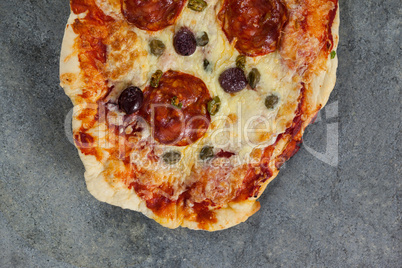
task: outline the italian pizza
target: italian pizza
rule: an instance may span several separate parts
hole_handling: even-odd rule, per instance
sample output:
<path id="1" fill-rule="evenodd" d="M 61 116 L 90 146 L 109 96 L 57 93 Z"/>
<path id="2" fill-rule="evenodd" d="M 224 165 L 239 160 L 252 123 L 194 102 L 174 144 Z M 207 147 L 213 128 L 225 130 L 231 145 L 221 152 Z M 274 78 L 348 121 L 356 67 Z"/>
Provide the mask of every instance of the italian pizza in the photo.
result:
<path id="1" fill-rule="evenodd" d="M 127 209 L 138 211 L 168 228 L 184 227 L 212 231 L 225 229 L 243 222 L 260 209 L 259 198 L 270 181 L 275 178 L 283 164 L 298 151 L 304 131 L 327 101 L 336 81 L 339 17 L 338 0 L 70 0 L 71 13 L 66 26 L 60 57 L 60 83 L 74 105 L 72 127 L 74 141 L 85 168 L 85 178 L 88 190 L 98 200 Z"/>

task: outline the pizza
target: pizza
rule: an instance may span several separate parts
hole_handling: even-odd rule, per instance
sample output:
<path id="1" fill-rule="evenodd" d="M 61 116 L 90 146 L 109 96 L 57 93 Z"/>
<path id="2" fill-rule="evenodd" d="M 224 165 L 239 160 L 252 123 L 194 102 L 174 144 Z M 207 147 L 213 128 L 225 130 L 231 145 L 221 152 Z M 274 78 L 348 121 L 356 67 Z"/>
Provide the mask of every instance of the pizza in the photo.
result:
<path id="1" fill-rule="evenodd" d="M 168 228 L 184 227 L 211 231 L 225 229 L 243 222 L 260 209 L 259 198 L 268 184 L 278 173 L 281 165 L 298 151 L 304 130 L 326 103 L 335 84 L 337 63 L 336 50 L 338 42 L 339 15 L 338 0 L 70 0 L 71 12 L 66 28 L 61 51 L 60 72 L 61 85 L 74 104 L 72 129 L 74 141 L 86 170 L 85 179 L 89 192 L 98 200 L 127 209 L 138 211 Z"/>

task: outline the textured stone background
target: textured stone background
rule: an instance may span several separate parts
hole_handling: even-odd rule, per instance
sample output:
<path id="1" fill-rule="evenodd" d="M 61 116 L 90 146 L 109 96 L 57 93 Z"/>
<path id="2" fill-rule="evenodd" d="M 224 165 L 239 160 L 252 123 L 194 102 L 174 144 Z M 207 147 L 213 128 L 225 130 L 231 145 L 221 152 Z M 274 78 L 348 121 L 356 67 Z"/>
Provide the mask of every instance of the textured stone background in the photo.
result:
<path id="1" fill-rule="evenodd" d="M 401 267 L 401 137 L 401 19 L 401 5 L 399 0 L 341 1 L 341 18 L 338 81 L 329 103 L 338 102 L 339 116 L 329 119 L 325 117 L 307 130 L 305 143 L 319 152 L 325 152 L 327 124 L 339 123 L 339 165 L 333 167 L 318 160 L 304 148 L 289 162 L 261 198 L 262 209 L 245 223 L 225 231 L 210 233 L 183 229 L 169 230 L 135 212 L 127 211 L 96 201 L 86 190 L 83 175 L 84 170 L 74 147 L 66 139 L 63 128 L 65 117 L 72 105 L 58 85 L 58 58 L 64 27 L 69 13 L 68 0 L 24 0 L 12 1 L 0 0 L 0 121 L 1 125 L 0 148 L 0 267 L 120 267 L 125 266 L 148 267 L 303 267 L 307 266 L 350 267 Z"/>

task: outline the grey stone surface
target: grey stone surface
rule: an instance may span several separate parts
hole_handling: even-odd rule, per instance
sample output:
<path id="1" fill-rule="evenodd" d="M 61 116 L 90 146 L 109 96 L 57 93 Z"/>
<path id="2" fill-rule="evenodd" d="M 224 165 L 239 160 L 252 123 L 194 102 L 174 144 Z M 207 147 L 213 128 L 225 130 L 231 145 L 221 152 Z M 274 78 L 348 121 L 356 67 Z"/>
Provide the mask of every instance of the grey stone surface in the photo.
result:
<path id="1" fill-rule="evenodd" d="M 319 160 L 303 148 L 288 163 L 261 198 L 262 209 L 246 222 L 228 230 L 212 233 L 183 229 L 169 230 L 137 213 L 98 202 L 86 190 L 83 175 L 84 170 L 74 147 L 68 141 L 64 133 L 64 119 L 72 105 L 58 85 L 58 58 L 64 27 L 69 13 L 68 0 L 26 0 L 12 1 L 0 0 L 0 7 L 0 148 L 0 267 L 278 267 L 401 267 L 401 124 L 401 18 L 401 4 L 399 0 L 341 1 L 341 18 L 338 81 L 329 103 L 338 103 L 339 114 L 333 118 L 328 110 L 321 114 L 321 119 L 307 130 L 304 143 L 316 151 L 325 152 L 328 124 L 338 123 L 339 143 L 339 164 L 334 167 Z"/>

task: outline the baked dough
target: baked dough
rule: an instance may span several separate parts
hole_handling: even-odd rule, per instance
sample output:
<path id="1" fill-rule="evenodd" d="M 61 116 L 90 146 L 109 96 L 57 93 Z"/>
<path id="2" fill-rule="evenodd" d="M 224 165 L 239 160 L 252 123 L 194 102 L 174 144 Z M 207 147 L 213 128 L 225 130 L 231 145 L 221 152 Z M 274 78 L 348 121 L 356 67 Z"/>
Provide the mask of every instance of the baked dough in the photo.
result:
<path id="1" fill-rule="evenodd" d="M 119 1 L 85 1 L 112 18 L 109 28 L 103 39 L 106 44 L 106 61 L 96 63 L 100 70 L 92 67 L 85 69 L 86 41 L 75 29 L 78 23 L 84 23 L 89 11 L 78 13 L 71 12 L 65 31 L 60 58 L 60 73 L 61 85 L 74 104 L 73 132 L 80 157 L 86 169 L 85 178 L 88 189 L 97 200 L 127 209 L 138 211 L 169 228 L 185 227 L 212 231 L 225 229 L 243 222 L 261 208 L 258 199 L 268 185 L 278 174 L 280 165 L 296 152 L 304 130 L 326 103 L 335 85 L 337 64 L 337 57 L 332 57 L 330 52 L 336 50 L 339 37 L 339 10 L 333 1 L 315 0 L 297 2 L 291 0 L 283 1 L 288 9 L 288 21 L 282 34 L 281 47 L 272 53 L 248 59 L 249 68 L 258 67 L 261 71 L 261 90 L 244 90 L 235 96 L 223 92 L 219 85 L 217 77 L 240 54 L 226 38 L 216 17 L 222 5 L 221 1 L 208 1 L 208 7 L 203 14 L 193 12 L 185 7 L 174 24 L 160 31 L 152 32 L 136 28 L 125 21 Z M 126 87 L 133 84 L 143 89 L 149 82 L 151 75 L 157 68 L 165 72 L 172 69 L 189 73 L 204 81 L 212 96 L 220 95 L 222 100 L 221 116 L 231 117 L 238 114 L 235 103 L 251 104 L 242 115 L 247 115 L 249 108 L 251 116 L 265 111 L 257 103 L 259 95 L 267 94 L 262 87 L 273 89 L 272 82 L 276 85 L 283 83 L 283 91 L 275 92 L 287 101 L 276 110 L 274 117 L 284 119 L 275 123 L 274 131 L 264 142 L 265 148 L 258 148 L 247 145 L 227 148 L 236 153 L 267 160 L 266 166 L 269 170 L 253 189 L 253 195 L 244 198 L 229 193 L 226 201 L 208 192 L 200 193 L 193 189 L 191 193 L 196 196 L 184 201 L 181 197 L 196 180 L 201 180 L 208 185 L 210 178 L 200 175 L 194 178 L 194 174 L 203 172 L 195 169 L 199 148 L 204 144 L 213 144 L 213 132 L 225 127 L 211 119 L 210 130 L 204 137 L 192 144 L 179 148 L 184 160 L 180 161 L 177 168 L 161 168 L 156 165 L 136 168 L 135 178 L 140 173 L 145 176 L 139 180 L 145 185 L 161 185 L 168 180 L 172 185 L 174 193 L 162 197 L 172 200 L 161 207 L 151 207 L 148 199 L 133 186 L 133 171 L 112 148 L 128 142 L 118 135 L 110 141 L 111 132 L 108 125 L 99 120 L 100 100 L 113 100 Z M 332 46 L 328 53 L 316 42 L 315 31 L 298 32 L 296 25 L 300 19 L 302 9 L 318 10 L 320 6 L 324 11 L 315 11 L 315 17 L 334 10 L 336 14 L 331 25 Z M 171 43 L 173 32 L 183 26 L 190 26 L 198 32 L 208 30 L 210 42 L 216 45 L 209 49 L 204 49 L 187 58 L 175 54 Z M 237 173 L 229 176 L 229 188 L 234 188 L 239 194 L 249 171 L 247 163 L 231 166 Z M 163 40 L 167 47 L 164 55 L 158 58 L 149 54 L 147 43 L 152 38 Z M 206 72 L 196 64 L 207 54 L 215 63 L 213 72 Z M 121 119 L 121 111 L 107 108 L 110 116 L 117 122 Z M 158 144 L 155 154 L 159 156 L 172 146 Z M 215 201 L 204 206 L 201 210 L 192 210 L 194 205 L 203 203 L 202 199 Z M 132 155 L 139 152 L 127 152 L 130 166 L 135 164 Z M 237 123 L 236 127 L 241 129 L 244 125 Z M 138 143 L 146 135 L 142 133 L 140 137 Z M 316 18 L 312 18 L 308 23 L 314 23 Z M 292 38 L 298 38 L 297 45 Z M 103 33 L 92 33 L 99 36 Z"/>

